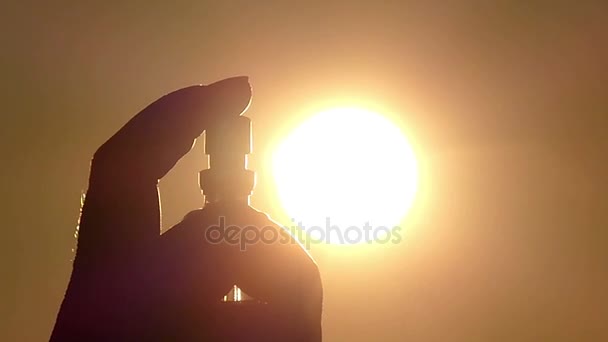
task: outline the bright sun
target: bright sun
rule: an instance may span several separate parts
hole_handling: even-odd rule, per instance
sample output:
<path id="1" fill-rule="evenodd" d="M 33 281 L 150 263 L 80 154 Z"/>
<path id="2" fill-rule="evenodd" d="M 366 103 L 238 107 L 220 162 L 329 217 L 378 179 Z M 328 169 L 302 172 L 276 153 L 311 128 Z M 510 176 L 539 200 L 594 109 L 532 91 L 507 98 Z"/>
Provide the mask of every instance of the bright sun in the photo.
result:
<path id="1" fill-rule="evenodd" d="M 405 216 L 413 201 L 417 186 L 417 166 L 412 148 L 398 126 L 379 114 L 356 108 L 338 108 L 319 113 L 295 129 L 278 147 L 273 156 L 273 172 L 281 203 L 295 223 L 301 222 L 301 226 L 311 237 L 332 243 L 353 243 L 383 239 Z"/>

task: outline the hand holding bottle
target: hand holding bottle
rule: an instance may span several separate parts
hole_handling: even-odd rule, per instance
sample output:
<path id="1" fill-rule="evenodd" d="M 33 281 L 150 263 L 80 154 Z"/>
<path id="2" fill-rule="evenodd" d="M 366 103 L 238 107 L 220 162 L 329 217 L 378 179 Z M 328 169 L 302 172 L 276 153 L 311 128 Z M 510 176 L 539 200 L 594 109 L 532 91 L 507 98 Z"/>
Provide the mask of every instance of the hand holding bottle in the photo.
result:
<path id="1" fill-rule="evenodd" d="M 285 311 L 293 310 L 293 317 L 306 317 L 300 322 L 313 330 L 306 341 L 320 341 L 321 286 L 317 267 L 303 249 L 290 247 L 289 252 L 282 246 L 260 245 L 246 253 L 226 244 L 208 244 L 202 238 L 205 226 L 216 223 L 222 209 L 213 206 L 191 213 L 167 234 L 160 235 L 160 211 L 158 182 L 192 146 L 195 139 L 219 118 L 240 115 L 247 107 L 251 99 L 251 88 L 246 77 L 235 77 L 206 86 L 195 86 L 182 89 L 165 96 L 153 103 L 138 114 L 97 150 L 92 160 L 88 191 L 82 209 L 78 234 L 78 244 L 70 282 L 51 337 L 52 341 L 166 340 L 172 337 L 188 335 L 178 329 L 204 332 L 213 330 L 218 301 L 237 280 L 252 293 Z M 289 308 L 287 290 L 291 286 L 298 286 L 295 291 L 311 302 L 306 308 Z M 227 272 L 225 266 L 227 259 L 245 265 L 239 272 Z M 185 317 L 170 317 L 177 304 Z M 264 214 L 249 212 L 260 220 L 269 220 Z M 180 328 L 170 321 L 182 322 Z M 187 327 L 188 323 L 201 325 Z"/>

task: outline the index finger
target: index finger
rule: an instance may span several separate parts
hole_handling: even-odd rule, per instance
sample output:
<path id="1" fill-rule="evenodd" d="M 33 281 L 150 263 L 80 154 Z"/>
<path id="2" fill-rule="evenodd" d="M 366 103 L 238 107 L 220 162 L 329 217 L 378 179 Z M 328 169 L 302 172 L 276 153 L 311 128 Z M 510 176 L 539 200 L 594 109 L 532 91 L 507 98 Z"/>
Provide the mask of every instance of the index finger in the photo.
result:
<path id="1" fill-rule="evenodd" d="M 160 232 L 160 209 L 157 183 L 192 146 L 194 141 L 215 119 L 229 115 L 240 115 L 249 105 L 251 98 L 251 89 L 247 77 L 234 77 L 205 86 L 193 86 L 170 93 L 151 104 L 139 113 L 97 150 L 92 161 L 89 185 L 81 216 L 77 258 L 74 267 L 85 261 L 106 260 L 112 254 L 119 255 L 158 236 Z"/>

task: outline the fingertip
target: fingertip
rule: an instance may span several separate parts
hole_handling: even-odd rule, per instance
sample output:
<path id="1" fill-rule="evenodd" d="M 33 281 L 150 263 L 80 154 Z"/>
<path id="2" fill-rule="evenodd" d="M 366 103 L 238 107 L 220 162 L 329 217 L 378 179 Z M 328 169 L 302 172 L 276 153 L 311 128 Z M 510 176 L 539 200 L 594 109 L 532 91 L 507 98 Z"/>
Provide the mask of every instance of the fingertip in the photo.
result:
<path id="1" fill-rule="evenodd" d="M 228 112 L 220 115 L 230 114 L 228 115 L 239 115 L 245 112 L 248 108 L 251 102 L 252 94 L 252 88 L 248 76 L 237 76 L 235 77 L 227 78 L 205 86 L 205 91 L 206 91 L 212 107 Z"/>
<path id="2" fill-rule="evenodd" d="M 235 96 L 244 96 L 251 97 L 252 92 L 252 88 L 248 76 L 235 76 L 218 81 L 205 86 L 207 90 L 220 94 L 229 94 Z"/>

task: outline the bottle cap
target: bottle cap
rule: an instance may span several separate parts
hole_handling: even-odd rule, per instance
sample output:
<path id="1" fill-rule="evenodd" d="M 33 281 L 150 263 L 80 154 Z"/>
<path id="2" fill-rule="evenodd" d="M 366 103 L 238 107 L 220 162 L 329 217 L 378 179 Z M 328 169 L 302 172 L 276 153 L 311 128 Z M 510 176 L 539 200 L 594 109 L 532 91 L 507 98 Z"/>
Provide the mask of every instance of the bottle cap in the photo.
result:
<path id="1" fill-rule="evenodd" d="M 250 195 L 255 185 L 255 172 L 246 169 L 247 165 L 247 154 L 251 153 L 251 136 L 251 120 L 243 116 L 219 121 L 206 130 L 205 137 L 205 154 L 209 155 L 210 169 L 200 171 L 199 184 L 208 202 L 215 202 L 221 200 L 226 200 L 246 198 Z"/>

